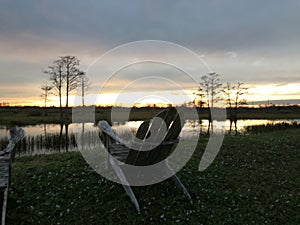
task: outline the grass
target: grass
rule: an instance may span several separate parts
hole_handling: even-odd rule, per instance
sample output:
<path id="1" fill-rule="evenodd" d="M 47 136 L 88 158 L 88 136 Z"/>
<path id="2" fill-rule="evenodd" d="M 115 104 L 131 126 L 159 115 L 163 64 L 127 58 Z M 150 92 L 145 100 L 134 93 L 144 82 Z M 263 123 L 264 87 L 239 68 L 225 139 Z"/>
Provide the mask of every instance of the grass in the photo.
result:
<path id="1" fill-rule="evenodd" d="M 263 132 L 268 132 L 276 130 L 283 130 L 283 131 L 288 129 L 295 128 L 300 128 L 300 123 L 298 122 L 289 123 L 285 122 L 281 122 L 283 123 L 268 123 L 263 125 L 253 126 L 249 126 L 245 128 L 245 132 L 255 134 Z"/>
<path id="2" fill-rule="evenodd" d="M 17 126 L 25 125 L 48 124 L 52 123 L 57 124 L 61 123 L 66 124 L 72 123 L 72 107 L 67 110 L 63 107 L 63 118 L 60 117 L 60 112 L 59 108 L 53 107 L 46 108 L 34 107 L 0 107 L 0 124 L 3 125 L 12 126 L 19 125 Z M 162 109 L 160 108 L 145 108 L 141 109 L 133 109 L 130 115 L 130 120 L 142 120 L 151 118 Z M 111 112 L 111 107 L 98 107 L 95 111 L 95 120 L 98 121 L 101 119 L 110 120 Z M 116 110 L 122 114 L 124 114 L 121 107 Z"/>
<path id="3" fill-rule="evenodd" d="M 193 204 L 189 204 L 171 182 L 166 181 L 150 186 L 133 188 L 140 203 L 141 213 L 137 214 L 134 207 L 120 185 L 104 179 L 90 168 L 79 153 L 66 153 L 15 158 L 12 173 L 12 182 L 9 194 L 7 220 L 9 224 L 52 224 L 177 224 L 299 224 L 300 218 L 299 212 L 300 206 L 299 200 L 300 194 L 299 159 L 300 155 L 299 128 L 292 128 L 283 130 L 254 133 L 244 135 L 226 136 L 222 147 L 214 162 L 207 170 L 200 172 L 197 168 L 206 145 L 207 137 L 202 137 L 192 158 L 189 162 L 178 174 L 193 198 Z"/>
<path id="4" fill-rule="evenodd" d="M 299 199 L 300 195 L 299 160 L 300 155 L 299 128 L 291 128 L 283 130 L 274 130 L 266 132 L 252 133 L 248 135 L 226 136 L 222 147 L 217 157 L 211 166 L 201 173 L 197 169 L 208 138 L 202 137 L 193 157 L 178 175 L 191 194 L 194 201 L 192 205 L 188 203 L 172 183 L 167 181 L 150 186 L 142 187 L 133 187 L 141 206 L 141 215 L 137 214 L 134 207 L 120 185 L 106 180 L 92 170 L 85 162 L 79 153 L 66 153 L 16 158 L 13 165 L 12 182 L 9 194 L 7 219 L 9 224 L 137 224 L 280 224 L 299 224 L 300 219 L 299 212 L 300 206 Z"/>

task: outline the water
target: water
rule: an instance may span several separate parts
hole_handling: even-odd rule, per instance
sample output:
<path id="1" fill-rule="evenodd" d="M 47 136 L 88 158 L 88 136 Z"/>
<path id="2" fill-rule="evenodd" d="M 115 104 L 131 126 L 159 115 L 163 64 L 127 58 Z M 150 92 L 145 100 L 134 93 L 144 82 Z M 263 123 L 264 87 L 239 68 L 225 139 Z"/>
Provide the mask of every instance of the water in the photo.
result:
<path id="1" fill-rule="evenodd" d="M 76 142 L 74 132 L 75 128 L 79 126 L 84 126 L 85 132 L 100 130 L 92 123 L 85 123 L 84 125 L 80 124 L 71 124 L 67 125 L 53 124 L 41 124 L 21 127 L 25 130 L 26 137 L 17 145 L 17 156 L 25 155 L 46 154 L 50 154 L 56 152 L 77 151 Z M 214 121 L 214 132 L 217 132 L 221 130 L 237 132 L 242 132 L 248 126 L 262 125 L 270 123 L 281 123 L 285 122 L 289 123 L 294 122 L 299 122 L 300 120 L 239 120 L 235 128 L 234 123 L 230 129 L 230 120 L 224 121 Z M 196 121 L 186 120 L 180 136 L 183 139 L 198 137 L 200 131 L 202 134 L 207 132 L 209 123 L 208 120 Z M 134 134 L 143 121 L 130 121 L 125 124 L 116 123 L 113 125 L 113 129 L 122 139 L 130 139 L 130 131 Z M 7 144 L 8 140 L 9 130 L 4 126 L 0 126 L 0 148 L 3 149 Z"/>

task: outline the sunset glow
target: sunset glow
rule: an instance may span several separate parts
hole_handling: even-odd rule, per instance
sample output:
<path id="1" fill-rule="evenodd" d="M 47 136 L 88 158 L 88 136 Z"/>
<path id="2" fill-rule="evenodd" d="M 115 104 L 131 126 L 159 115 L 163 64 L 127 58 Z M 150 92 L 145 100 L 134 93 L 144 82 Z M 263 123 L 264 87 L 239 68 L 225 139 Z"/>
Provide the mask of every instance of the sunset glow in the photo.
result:
<path id="1" fill-rule="evenodd" d="M 86 105 L 99 105 L 104 106 L 113 105 L 132 106 L 134 105 L 139 107 L 154 104 L 158 106 L 163 106 L 170 104 L 179 105 L 189 101 L 186 99 L 194 100 L 193 90 L 187 90 L 184 96 L 180 93 L 173 93 L 169 91 L 151 92 L 150 91 L 146 92 L 130 93 L 122 94 L 124 99 L 129 99 L 120 102 L 119 97 L 120 93 L 115 93 L 89 94 L 85 96 L 85 101 Z M 292 83 L 293 84 L 279 85 L 275 84 L 251 86 L 247 91 L 247 93 L 240 98 L 245 99 L 249 102 L 280 100 L 286 100 L 286 104 L 288 104 L 290 100 L 299 100 L 299 96 L 300 84 Z M 14 99 L 12 98 L 2 99 L 3 102 L 8 102 L 12 106 L 44 106 L 44 101 L 38 97 L 32 97 L 32 99 L 18 98 Z M 51 96 L 47 102 L 47 106 L 59 106 L 59 98 L 56 96 Z M 77 101 L 74 105 L 75 100 L 75 96 L 71 95 L 69 100 L 70 106 L 81 105 L 81 96 L 77 96 Z M 62 104 L 65 105 L 66 100 L 63 97 Z M 138 97 L 137 101 L 132 101 Z"/>

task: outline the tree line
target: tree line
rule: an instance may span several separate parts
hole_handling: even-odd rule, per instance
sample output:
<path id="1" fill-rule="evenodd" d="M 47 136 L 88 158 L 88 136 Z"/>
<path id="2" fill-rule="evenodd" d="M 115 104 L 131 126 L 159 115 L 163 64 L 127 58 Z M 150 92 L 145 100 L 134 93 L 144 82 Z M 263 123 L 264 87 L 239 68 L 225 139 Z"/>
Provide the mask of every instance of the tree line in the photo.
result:
<path id="1" fill-rule="evenodd" d="M 244 83 L 239 82 L 235 84 L 228 82 L 224 85 L 220 82 L 220 75 L 215 72 L 211 72 L 201 76 L 202 81 L 199 85 L 199 89 L 194 93 L 195 97 L 194 100 L 194 104 L 201 109 L 206 105 L 208 108 L 212 108 L 216 105 L 214 104 L 224 100 L 227 107 L 229 111 L 229 117 L 231 121 L 237 121 L 237 113 L 239 106 L 247 104 L 246 99 L 242 99 L 242 95 L 246 94 L 248 88 L 244 87 Z"/>
<path id="2" fill-rule="evenodd" d="M 58 96 L 59 99 L 60 117 L 63 117 L 63 107 L 62 100 L 65 96 L 65 103 L 66 113 L 69 106 L 69 99 L 70 93 L 80 86 L 82 87 L 81 91 L 82 97 L 82 105 L 84 105 L 84 94 L 85 90 L 88 85 L 87 77 L 84 71 L 80 67 L 80 61 L 77 57 L 73 56 L 61 56 L 52 62 L 52 64 L 45 69 L 43 69 L 43 73 L 49 76 L 48 77 L 49 84 L 46 84 L 41 87 L 42 93 L 41 97 L 43 98 L 45 108 L 47 105 L 47 101 L 49 101 L 49 96 L 54 95 Z"/>
<path id="3" fill-rule="evenodd" d="M 41 96 L 44 101 L 44 107 L 46 107 L 49 100 L 49 96 L 54 95 L 58 96 L 59 100 L 60 116 L 63 117 L 63 107 L 65 107 L 67 112 L 69 105 L 69 94 L 81 85 L 82 104 L 84 107 L 84 97 L 85 91 L 89 83 L 86 75 L 80 67 L 80 60 L 74 56 L 61 56 L 45 69 L 43 69 L 43 73 L 47 74 L 49 83 L 42 86 L 41 88 L 42 92 Z M 240 97 L 247 92 L 247 88 L 244 87 L 244 84 L 239 82 L 235 84 L 228 82 L 224 85 L 220 82 L 220 75 L 214 71 L 201 76 L 202 82 L 199 83 L 199 89 L 194 94 L 195 97 L 193 103 L 200 109 L 206 105 L 209 108 L 214 108 L 216 103 L 220 102 L 223 99 L 229 111 L 230 116 L 230 120 L 237 121 L 237 112 L 239 105 L 246 104 L 246 100 Z M 62 101 L 63 97 L 65 97 L 65 106 L 63 106 Z"/>

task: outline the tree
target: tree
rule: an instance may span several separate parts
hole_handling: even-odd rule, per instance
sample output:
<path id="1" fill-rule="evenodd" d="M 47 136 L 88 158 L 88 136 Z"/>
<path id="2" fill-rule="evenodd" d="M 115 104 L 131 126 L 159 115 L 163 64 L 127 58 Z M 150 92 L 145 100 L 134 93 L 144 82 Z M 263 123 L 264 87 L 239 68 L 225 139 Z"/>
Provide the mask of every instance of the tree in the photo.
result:
<path id="1" fill-rule="evenodd" d="M 232 98 L 234 88 L 232 84 L 228 82 L 227 82 L 222 91 L 225 96 L 225 103 L 226 103 L 229 110 L 229 117 L 231 121 L 233 118 L 233 112 L 232 108 L 233 100 L 233 96 Z"/>
<path id="2" fill-rule="evenodd" d="M 85 94 L 87 90 L 90 85 L 89 79 L 87 77 L 84 72 L 80 72 L 82 73 L 78 75 L 80 76 L 79 79 L 79 85 L 81 89 L 82 105 L 83 106 L 85 106 L 85 100 L 84 102 L 85 98 L 84 100 L 85 96 Z"/>
<path id="3" fill-rule="evenodd" d="M 193 102 L 195 105 L 195 106 L 200 108 L 200 109 L 204 107 L 202 106 L 206 103 L 203 100 L 203 99 L 205 96 L 204 92 L 203 94 L 203 90 L 200 86 L 199 89 L 195 92 L 193 94 L 195 97 L 193 101 Z"/>
<path id="4" fill-rule="evenodd" d="M 245 94 L 246 94 L 248 89 L 247 87 L 243 87 L 244 83 L 238 82 L 237 87 L 236 85 L 235 100 L 234 102 L 235 106 L 235 111 L 237 111 L 239 105 L 242 105 L 247 104 L 245 99 L 241 99 L 240 97 Z"/>
<path id="5" fill-rule="evenodd" d="M 225 99 L 225 103 L 226 102 L 230 112 L 230 120 L 236 121 L 237 119 L 237 112 L 240 105 L 242 105 L 246 104 L 246 100 L 245 99 L 241 99 L 241 96 L 245 94 L 246 93 L 248 88 L 243 87 L 244 84 L 240 82 L 239 82 L 235 85 L 230 84 L 232 83 L 227 82 L 226 86 L 224 87 L 222 91 L 226 97 Z"/>
<path id="6" fill-rule="evenodd" d="M 200 83 L 200 87 L 203 91 L 205 94 L 207 98 L 207 106 L 212 109 L 214 108 L 214 103 L 217 103 L 220 99 L 218 92 L 222 84 L 220 82 L 220 78 L 219 80 L 220 75 L 215 72 L 211 72 L 206 75 L 201 76 L 201 79 L 204 81 Z M 213 132 L 213 123 L 211 115 L 211 113 L 209 113 L 209 119 L 208 131 L 206 132 L 210 133 L 210 127 L 212 132 Z"/>
<path id="7" fill-rule="evenodd" d="M 81 76 L 83 72 L 79 70 L 79 59 L 74 56 L 62 56 L 64 57 L 60 57 L 60 61 L 61 61 L 64 67 L 64 77 L 66 85 L 66 108 L 68 108 L 69 104 L 69 94 L 75 89 L 76 89 L 79 83 L 79 79 Z"/>
<path id="8" fill-rule="evenodd" d="M 49 75 L 50 75 L 50 81 L 52 82 L 53 86 L 57 92 L 59 99 L 60 115 L 62 119 L 63 114 L 62 113 L 62 102 L 63 88 L 65 88 L 66 100 L 66 111 L 69 105 L 69 96 L 71 92 L 75 89 L 76 89 L 80 82 L 80 79 L 83 73 L 79 68 L 79 59 L 74 56 L 62 56 L 58 58 L 60 59 L 54 61 L 52 65 L 47 68 L 44 72 L 45 73 Z"/>
<path id="9" fill-rule="evenodd" d="M 201 91 L 202 89 L 205 94 L 207 98 L 207 105 L 212 108 L 214 107 L 214 103 L 218 102 L 220 99 L 220 97 L 218 97 L 218 91 L 222 84 L 220 82 L 220 78 L 219 80 L 220 75 L 215 72 L 211 72 L 206 75 L 204 75 L 200 78 L 204 81 L 200 83 Z"/>
<path id="10" fill-rule="evenodd" d="M 42 99 L 43 98 L 44 102 L 44 106 L 46 109 L 47 105 L 47 101 L 49 100 L 48 96 L 49 98 L 49 95 L 54 94 L 50 91 L 53 89 L 53 86 L 50 86 L 46 84 L 47 85 L 43 85 L 41 88 L 41 89 L 43 92 L 41 95 Z"/>
<path id="11" fill-rule="evenodd" d="M 48 68 L 46 70 L 42 71 L 50 76 L 50 80 L 59 97 L 60 116 L 62 119 L 62 89 L 64 81 L 63 66 L 63 64 L 61 60 L 55 60 L 51 66 L 48 66 Z"/>

